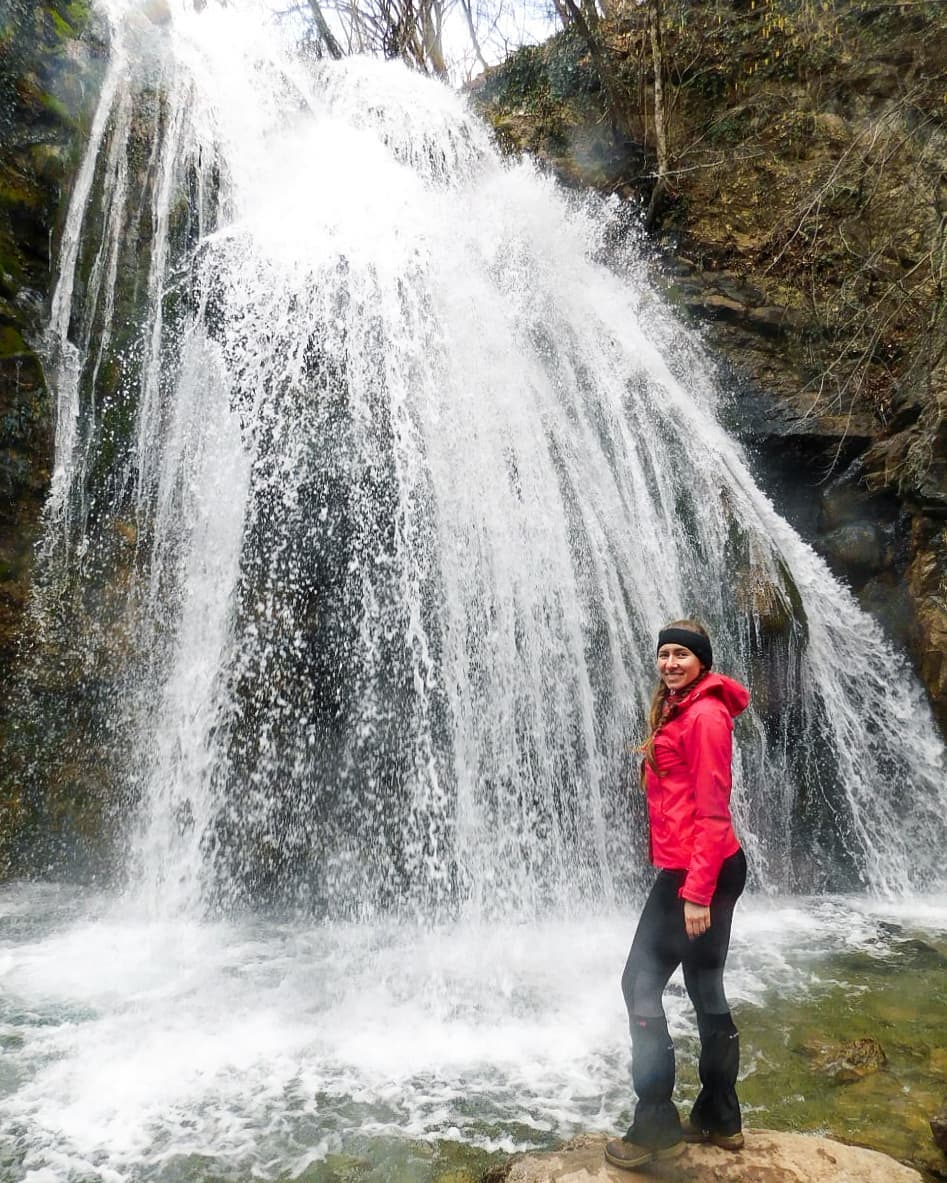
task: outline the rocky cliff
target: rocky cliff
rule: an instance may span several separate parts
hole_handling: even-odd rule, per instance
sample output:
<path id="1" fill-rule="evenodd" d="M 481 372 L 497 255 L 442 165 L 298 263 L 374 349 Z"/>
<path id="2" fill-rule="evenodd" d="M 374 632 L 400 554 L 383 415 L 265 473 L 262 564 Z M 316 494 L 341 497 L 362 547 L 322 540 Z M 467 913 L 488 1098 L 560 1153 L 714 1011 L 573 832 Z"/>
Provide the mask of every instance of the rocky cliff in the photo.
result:
<path id="1" fill-rule="evenodd" d="M 82 150 L 103 61 L 103 46 L 90 28 L 86 0 L 10 0 L 0 24 L 0 350 L 0 670 L 0 721 L 4 716 L 14 684 L 10 674 L 28 626 L 24 616 L 43 504 L 48 486 L 52 459 L 53 410 L 39 356 L 52 279 L 53 245 L 64 213 L 65 199 Z M 27 805 L 19 786 L 4 778 L 0 792 L 0 874 L 9 857 L 4 837 L 17 829 Z M 9 764 L 9 747 L 4 743 L 4 764 Z M 0 742 L 9 738 L 0 725 Z"/>
<path id="2" fill-rule="evenodd" d="M 785 0 L 636 4 L 618 0 L 597 23 L 580 18 L 545 45 L 521 50 L 478 82 L 473 94 L 505 145 L 539 156 L 565 183 L 619 195 L 635 228 L 653 197 L 654 274 L 687 320 L 700 326 L 731 394 L 732 427 L 745 439 L 763 482 L 784 512 L 912 656 L 943 727 L 947 725 L 947 137 L 943 63 L 947 60 L 947 12 L 936 2 L 897 6 L 857 2 L 822 6 Z M 658 102 L 665 150 L 655 132 Z M 656 59 L 662 86 L 655 95 Z"/>

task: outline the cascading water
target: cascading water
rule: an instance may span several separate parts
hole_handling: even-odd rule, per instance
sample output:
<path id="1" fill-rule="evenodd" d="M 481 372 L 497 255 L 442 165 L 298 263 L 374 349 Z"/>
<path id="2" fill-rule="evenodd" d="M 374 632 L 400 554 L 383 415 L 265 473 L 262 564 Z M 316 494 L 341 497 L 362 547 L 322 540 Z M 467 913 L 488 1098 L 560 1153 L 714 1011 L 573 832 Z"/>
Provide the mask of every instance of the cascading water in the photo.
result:
<path id="1" fill-rule="evenodd" d="M 303 897 L 336 915 L 398 905 L 427 912 L 455 902 L 514 914 L 564 898 L 608 898 L 627 874 L 627 750 L 651 685 L 650 642 L 662 620 L 696 609 L 711 624 L 723 665 L 752 683 L 759 707 L 740 735 L 743 773 L 737 806 L 763 882 L 785 887 L 823 861 L 818 879 L 892 890 L 937 874 L 939 855 L 928 840 L 945 816 L 939 745 L 903 663 L 753 485 L 737 449 L 716 424 L 710 383 L 674 375 L 657 302 L 594 262 L 607 214 L 574 209 L 526 165 L 504 166 L 461 101 L 441 86 L 371 60 L 308 66 L 246 13 L 180 9 L 167 29 L 114 15 L 112 64 L 69 217 L 49 342 L 60 396 L 57 461 L 48 516 L 47 563 L 89 565 L 121 522 L 137 541 L 128 623 L 141 657 L 130 686 L 137 736 L 127 776 L 142 792 L 132 874 L 161 910 L 215 900 Z M 110 366 L 121 373 L 107 400 L 96 401 L 100 374 Z"/>
<path id="2" fill-rule="evenodd" d="M 903 660 L 754 485 L 738 448 L 716 424 L 716 393 L 694 350 L 628 261 L 623 275 L 600 264 L 613 207 L 569 202 L 528 164 L 501 161 L 482 126 L 449 90 L 388 63 L 301 61 L 256 10 L 178 7 L 160 29 L 115 4 L 108 12 L 112 57 L 66 224 L 47 347 L 58 400 L 57 448 L 36 612 L 39 623 L 119 670 L 101 707 L 122 739 L 114 770 L 127 811 L 127 894 L 117 913 L 101 901 L 16 937 L 20 915 L 46 912 L 44 897 L 9 904 L 13 959 L 0 964 L 18 999 L 4 1021 L 33 1032 L 0 1107 L 24 1134 L 9 1160 L 34 1178 L 169 1178 L 189 1160 L 270 1176 L 324 1157 L 354 1129 L 367 1138 L 395 1129 L 507 1148 L 572 1124 L 608 1125 L 625 1094 L 618 975 L 625 922 L 581 921 L 626 903 L 642 876 L 641 804 L 629 756 L 652 684 L 652 637 L 665 620 L 694 611 L 710 624 L 720 666 L 751 684 L 755 705 L 738 728 L 735 807 L 760 889 L 868 888 L 881 895 L 944 889 L 945 795 L 941 745 Z M 760 920 L 779 969 L 761 969 L 745 949 L 736 996 L 750 1003 L 785 972 L 777 921 Z M 254 919 L 241 904 L 301 904 L 302 921 Z M 112 626 L 83 632 L 75 614 L 107 600 Z"/>

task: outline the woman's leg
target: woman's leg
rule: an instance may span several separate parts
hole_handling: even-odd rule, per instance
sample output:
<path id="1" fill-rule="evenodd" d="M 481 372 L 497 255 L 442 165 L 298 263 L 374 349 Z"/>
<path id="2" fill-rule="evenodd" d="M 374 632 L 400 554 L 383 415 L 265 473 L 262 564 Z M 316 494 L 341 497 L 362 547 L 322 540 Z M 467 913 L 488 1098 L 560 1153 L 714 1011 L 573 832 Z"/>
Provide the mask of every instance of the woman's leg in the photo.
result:
<path id="1" fill-rule="evenodd" d="M 702 1087 L 691 1113 L 690 1124 L 697 1129 L 724 1136 L 738 1135 L 742 1127 L 736 1085 L 739 1063 L 739 1038 L 724 991 L 723 976 L 729 945 L 734 907 L 745 886 L 746 862 L 742 850 L 724 861 L 711 905 L 711 926 L 705 933 L 691 942 L 682 959 L 686 987 L 696 1010 L 701 1043 L 699 1073 Z"/>
<path id="2" fill-rule="evenodd" d="M 629 1017 L 632 1045 L 632 1080 L 638 1099 L 633 1122 L 625 1139 L 643 1147 L 661 1148 L 673 1145 L 681 1138 L 679 1115 L 672 1099 L 675 1077 L 674 1049 L 668 1031 L 662 996 L 669 978 L 681 961 L 687 939 L 683 923 L 683 905 L 677 894 L 682 878 L 682 873 L 662 871 L 658 875 L 641 915 L 622 977 L 622 989 Z"/>

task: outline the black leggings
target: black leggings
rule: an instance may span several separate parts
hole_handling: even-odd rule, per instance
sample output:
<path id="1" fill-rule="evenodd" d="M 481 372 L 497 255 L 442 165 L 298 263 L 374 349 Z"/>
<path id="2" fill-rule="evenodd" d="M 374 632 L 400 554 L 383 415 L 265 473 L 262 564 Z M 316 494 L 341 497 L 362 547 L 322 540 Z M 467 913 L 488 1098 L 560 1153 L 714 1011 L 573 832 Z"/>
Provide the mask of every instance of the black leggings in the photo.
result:
<path id="1" fill-rule="evenodd" d="M 660 870 L 641 915 L 622 977 L 622 989 L 629 1018 L 664 1018 L 662 995 L 668 981 L 678 965 L 682 965 L 686 988 L 698 1014 L 726 1015 L 730 1011 L 723 987 L 723 972 L 728 951 L 734 907 L 745 886 L 747 866 L 741 849 L 723 862 L 711 904 L 711 926 L 695 939 L 688 939 L 684 924 L 683 901 L 677 894 L 687 874 L 682 870 Z"/>

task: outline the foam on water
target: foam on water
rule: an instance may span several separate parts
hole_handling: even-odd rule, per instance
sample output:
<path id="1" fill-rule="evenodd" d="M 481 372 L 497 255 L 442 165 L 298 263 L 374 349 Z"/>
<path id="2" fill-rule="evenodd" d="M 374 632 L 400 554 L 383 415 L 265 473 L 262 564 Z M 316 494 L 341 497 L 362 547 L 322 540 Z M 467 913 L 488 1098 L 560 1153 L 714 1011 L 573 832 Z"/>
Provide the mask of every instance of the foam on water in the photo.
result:
<path id="1" fill-rule="evenodd" d="M 213 1174 L 241 1170 L 267 1179 L 366 1138 L 458 1139 L 489 1149 L 512 1150 L 566 1136 L 579 1128 L 612 1129 L 629 1104 L 626 1020 L 618 985 L 634 916 L 594 914 L 567 920 L 481 926 L 344 925 L 270 919 L 237 924 L 142 922 L 107 900 L 15 888 L 0 895 L 0 1033 L 5 1045 L 0 1121 L 13 1178 L 126 1180 L 156 1178 L 188 1154 L 208 1156 Z M 748 1017 L 747 1046 L 753 1048 L 752 1009 L 774 995 L 802 998 L 824 985 L 822 964 L 839 951 L 884 952 L 892 938 L 862 898 L 749 900 L 741 904 L 728 978 L 730 998 Z M 673 982 L 667 998 L 671 1028 L 678 1037 L 694 1037 L 693 1016 L 678 983 Z M 943 939 L 947 931 L 945 900 L 927 900 L 928 924 L 907 930 Z"/>

